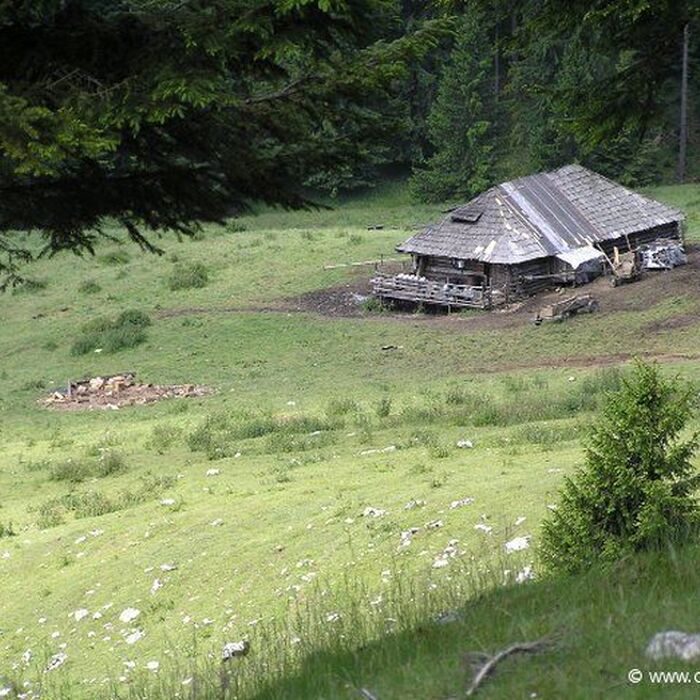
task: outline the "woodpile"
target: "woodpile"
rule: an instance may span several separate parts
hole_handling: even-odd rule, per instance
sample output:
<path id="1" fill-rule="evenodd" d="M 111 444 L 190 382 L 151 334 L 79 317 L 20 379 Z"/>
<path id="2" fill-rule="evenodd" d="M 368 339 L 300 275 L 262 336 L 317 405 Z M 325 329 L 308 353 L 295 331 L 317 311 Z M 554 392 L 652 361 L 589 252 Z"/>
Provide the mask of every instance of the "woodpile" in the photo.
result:
<path id="1" fill-rule="evenodd" d="M 66 410 L 100 409 L 115 410 L 123 406 L 148 404 L 163 399 L 203 396 L 211 393 L 210 389 L 195 384 L 173 385 L 137 384 L 135 372 L 127 372 L 116 375 L 93 377 L 71 382 L 65 388 L 59 389 L 39 402 L 50 408 Z"/>
<path id="2" fill-rule="evenodd" d="M 535 325 L 539 325 L 544 322 L 558 322 L 577 314 L 595 312 L 598 308 L 598 303 L 596 299 L 589 294 L 571 296 L 548 305 L 542 308 L 537 314 L 534 320 Z"/>

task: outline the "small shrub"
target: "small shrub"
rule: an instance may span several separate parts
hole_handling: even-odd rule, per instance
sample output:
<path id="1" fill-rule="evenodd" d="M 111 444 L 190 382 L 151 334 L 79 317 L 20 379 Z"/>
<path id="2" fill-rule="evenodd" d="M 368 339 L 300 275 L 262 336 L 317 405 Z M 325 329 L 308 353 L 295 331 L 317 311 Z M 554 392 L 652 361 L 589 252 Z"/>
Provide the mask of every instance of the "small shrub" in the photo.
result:
<path id="1" fill-rule="evenodd" d="M 130 260 L 130 254 L 125 250 L 117 250 L 110 251 L 100 257 L 100 262 L 108 266 L 126 265 Z"/>
<path id="2" fill-rule="evenodd" d="M 52 499 L 38 506 L 37 527 L 42 530 L 58 526 L 65 522 L 65 510 L 56 499 Z"/>
<path id="3" fill-rule="evenodd" d="M 358 410 L 358 405 L 353 399 L 347 398 L 334 398 L 329 401 L 326 409 L 326 413 L 329 417 L 334 418 L 354 413 Z"/>
<path id="4" fill-rule="evenodd" d="M 175 265 L 171 274 L 168 279 L 168 286 L 171 291 L 175 291 L 189 289 L 205 287 L 209 281 L 209 274 L 206 266 L 201 263 L 180 263 Z"/>
<path id="5" fill-rule="evenodd" d="M 180 437 L 182 432 L 180 428 L 174 425 L 162 424 L 158 424 L 153 427 L 149 437 L 146 442 L 146 449 L 157 452 L 159 454 L 164 454 Z"/>
<path id="6" fill-rule="evenodd" d="M 100 349 L 109 353 L 114 353 L 124 349 L 135 347 L 146 340 L 145 328 L 151 325 L 150 316 L 139 310 L 126 310 L 113 320 L 106 317 L 99 317 L 84 324 L 80 330 L 80 334 L 73 344 L 71 350 L 71 354 L 78 356 Z"/>
<path id="7" fill-rule="evenodd" d="M 96 281 L 89 279 L 82 282 L 78 287 L 78 291 L 83 294 L 92 294 L 99 293 L 102 289 L 100 285 Z"/>
<path id="8" fill-rule="evenodd" d="M 53 340 L 49 340 L 44 343 L 43 348 L 45 350 L 49 352 L 53 352 L 54 351 L 58 348 L 58 343 Z"/>
<path id="9" fill-rule="evenodd" d="M 66 481 L 70 483 L 80 483 L 93 474 L 92 464 L 84 460 L 76 460 L 68 459 L 51 466 L 49 478 L 54 481 Z"/>
<path id="10" fill-rule="evenodd" d="M 94 470 L 94 475 L 98 477 L 104 477 L 124 473 L 128 469 L 125 457 L 121 452 L 114 450 L 104 450 L 100 456 Z"/>
<path id="11" fill-rule="evenodd" d="M 68 510 L 74 513 L 76 518 L 96 517 L 110 513 L 119 510 L 119 506 L 101 492 L 96 490 L 91 490 L 78 493 L 71 493 L 61 498 L 61 504 Z"/>
<path id="12" fill-rule="evenodd" d="M 362 310 L 368 313 L 383 313 L 388 312 L 389 308 L 385 302 L 381 299 L 377 297 L 371 296 L 362 301 L 361 306 Z"/>
<path id="13" fill-rule="evenodd" d="M 663 378 L 657 366 L 638 362 L 631 377 L 622 379 L 619 391 L 606 394 L 600 417 L 589 432 L 585 453 L 585 467 L 564 483 L 558 508 L 543 522 L 541 556 L 546 566 L 553 571 L 574 572 L 585 570 L 597 561 L 611 562 L 626 554 L 655 547 L 667 542 L 683 542 L 696 535 L 700 526 L 700 518 L 695 493 L 700 485 L 700 477 L 693 468 L 692 458 L 699 445 L 697 433 L 683 442 L 680 436 L 691 417 L 696 399 L 691 389 Z"/>
<path id="14" fill-rule="evenodd" d="M 230 219 L 226 224 L 226 231 L 229 233 L 238 233 L 247 231 L 247 226 L 242 222 L 236 219 Z"/>
<path id="15" fill-rule="evenodd" d="M 48 282 L 41 279 L 24 279 L 14 286 L 13 290 L 13 294 L 22 294 L 24 293 L 29 294 L 38 292 L 47 288 Z"/>
<path id="16" fill-rule="evenodd" d="M 0 521 L 0 538 L 17 536 L 11 521 L 6 524 Z"/>
<path id="17" fill-rule="evenodd" d="M 348 242 L 352 245 L 359 245 L 363 243 L 364 241 L 364 237 L 359 234 L 355 233 L 352 233 L 348 238 Z"/>
<path id="18" fill-rule="evenodd" d="M 391 414 L 392 404 L 392 400 L 389 396 L 384 396 L 378 401 L 376 405 L 375 410 L 377 417 L 382 418 L 386 418 Z"/>

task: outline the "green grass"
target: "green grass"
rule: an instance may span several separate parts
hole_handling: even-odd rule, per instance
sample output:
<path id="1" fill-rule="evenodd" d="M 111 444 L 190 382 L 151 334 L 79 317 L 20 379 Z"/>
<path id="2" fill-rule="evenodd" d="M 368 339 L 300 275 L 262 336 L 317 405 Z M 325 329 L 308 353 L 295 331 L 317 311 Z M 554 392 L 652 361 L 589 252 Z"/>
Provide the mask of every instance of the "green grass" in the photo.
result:
<path id="1" fill-rule="evenodd" d="M 586 643 L 602 642 L 606 603 L 616 630 L 626 609 L 632 617 L 658 592 L 664 602 L 616 656 L 603 644 L 582 677 L 599 694 L 619 681 L 618 674 L 655 625 L 679 626 L 692 617 L 680 601 L 693 576 L 663 587 L 651 564 L 629 564 L 645 584 L 637 591 L 602 580 L 600 590 L 583 582 L 550 582 L 499 591 L 503 567 L 514 570 L 534 559 L 530 549 L 515 561 L 502 558 L 503 542 L 516 535 L 536 535 L 563 477 L 581 461 L 580 436 L 604 390 L 617 382 L 616 372 L 584 366 L 637 352 L 661 356 L 697 355 L 700 323 L 649 331 L 654 322 L 698 312 L 698 300 L 686 295 L 662 299 L 642 310 L 625 309 L 538 328 L 526 323 L 493 327 L 471 326 L 474 314 L 452 319 L 372 313 L 346 319 L 291 311 L 288 298 L 369 276 L 373 268 L 324 268 L 329 264 L 396 256 L 392 249 L 417 225 L 435 219 L 440 208 L 411 205 L 403 188 L 395 185 L 325 210 L 298 212 L 262 211 L 225 227 L 207 227 L 195 241 L 168 240 L 166 257 L 126 254 L 122 245 L 98 251 L 98 261 L 63 256 L 37 262 L 28 272 L 46 283 L 28 293 L 0 297 L 0 523 L 4 534 L 0 539 L 0 667 L 12 676 L 46 684 L 45 698 L 166 697 L 198 668 L 200 696 L 220 682 L 213 661 L 224 642 L 248 637 L 252 648 L 238 682 L 241 697 L 354 697 L 352 687 L 371 687 L 379 698 L 448 697 L 464 687 L 461 652 L 478 649 L 491 651 L 517 637 L 543 633 L 565 621 L 574 645 L 497 674 L 483 696 L 518 697 L 531 690 L 543 697 L 578 696 L 570 676 Z M 104 412 L 49 412 L 36 401 L 68 380 L 135 370 L 144 382 L 208 384 L 214 395 Z M 70 353 L 77 338 L 101 318 L 116 320 L 125 309 L 141 309 L 153 323 L 117 352 Z M 659 196 L 690 210 L 689 237 L 700 240 L 693 218 L 700 210 L 695 186 L 658 189 Z M 208 285 L 169 291 L 169 278 L 182 259 L 207 270 Z M 467 622 L 435 627 L 431 618 L 443 608 L 466 610 Z M 675 361 L 667 370 L 699 380 L 697 361 Z M 63 643 L 68 659 L 59 670 L 43 675 L 42 668 Z M 454 538 L 461 553 L 442 569 L 432 565 Z M 659 572 L 689 568 L 682 555 L 658 563 Z M 135 623 L 120 623 L 118 614 L 129 606 L 142 611 Z M 402 532 L 412 527 L 423 527 L 408 547 L 400 547 Z M 341 611 L 345 637 L 325 616 Z M 145 632 L 133 646 L 124 639 L 134 627 Z M 362 517 L 368 506 L 387 511 L 383 518 Z M 556 613 L 557 594 L 577 602 Z M 475 503 L 452 509 L 450 503 L 469 496 Z M 144 667 L 154 659 L 162 665 L 157 675 Z M 426 501 L 421 508 L 403 510 L 411 500 Z M 71 615 L 82 608 L 90 615 L 77 621 Z M 26 667 L 21 656 L 29 648 L 34 656 Z M 492 527 L 490 536 L 474 527 L 480 523 Z M 371 605 L 381 595 L 387 607 Z M 424 529 L 438 519 L 444 527 Z M 151 594 L 155 578 L 164 585 Z"/>

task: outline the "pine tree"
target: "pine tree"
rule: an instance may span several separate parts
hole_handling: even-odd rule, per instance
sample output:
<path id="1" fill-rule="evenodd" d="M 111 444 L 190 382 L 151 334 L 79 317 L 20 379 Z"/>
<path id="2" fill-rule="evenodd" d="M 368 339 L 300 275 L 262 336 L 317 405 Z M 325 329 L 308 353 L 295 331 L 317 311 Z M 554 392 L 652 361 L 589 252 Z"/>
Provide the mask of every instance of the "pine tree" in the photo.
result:
<path id="1" fill-rule="evenodd" d="M 669 541 L 678 542 L 696 534 L 700 525 L 700 515 L 695 493 L 700 483 L 700 476 L 692 466 L 692 457 L 698 447 L 698 434 L 683 441 L 681 434 L 692 414 L 695 396 L 691 389 L 681 387 L 677 380 L 663 379 L 657 366 L 638 362 L 630 378 L 625 379 L 619 392 L 609 395 L 598 421 L 590 432 L 585 452 L 585 467 L 564 483 L 558 508 L 543 523 L 541 553 L 545 565 L 553 571 L 574 572 L 582 570 L 597 562 L 611 562 L 628 553 L 651 548 Z"/>
<path id="2" fill-rule="evenodd" d="M 428 132 L 435 153 L 416 169 L 412 183 L 414 191 L 419 198 L 426 201 L 439 201 L 451 198 L 468 199 L 492 184 L 495 146 L 494 141 L 494 95 L 493 91 L 494 57 L 490 41 L 491 36 L 485 14 L 473 7 L 465 14 L 457 28 L 457 37 L 447 65 L 440 79 L 437 98 L 428 120 Z"/>

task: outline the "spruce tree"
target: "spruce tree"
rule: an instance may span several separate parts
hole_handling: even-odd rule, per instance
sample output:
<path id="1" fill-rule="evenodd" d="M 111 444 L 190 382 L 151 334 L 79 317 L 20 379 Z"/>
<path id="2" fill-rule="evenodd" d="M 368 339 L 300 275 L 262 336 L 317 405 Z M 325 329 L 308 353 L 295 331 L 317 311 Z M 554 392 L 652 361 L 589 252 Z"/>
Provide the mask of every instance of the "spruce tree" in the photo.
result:
<path id="1" fill-rule="evenodd" d="M 556 572 L 578 572 L 597 562 L 612 562 L 625 554 L 655 547 L 669 541 L 680 542 L 698 533 L 700 518 L 695 492 L 700 484 L 700 476 L 693 467 L 692 458 L 698 446 L 698 434 L 693 435 L 684 440 L 681 435 L 691 417 L 696 397 L 691 388 L 681 386 L 678 380 L 665 380 L 657 366 L 638 362 L 629 378 L 625 379 L 620 390 L 608 396 L 600 417 L 589 434 L 585 452 L 585 467 L 564 483 L 558 508 L 545 520 L 542 532 L 541 555 L 546 567 Z"/>

